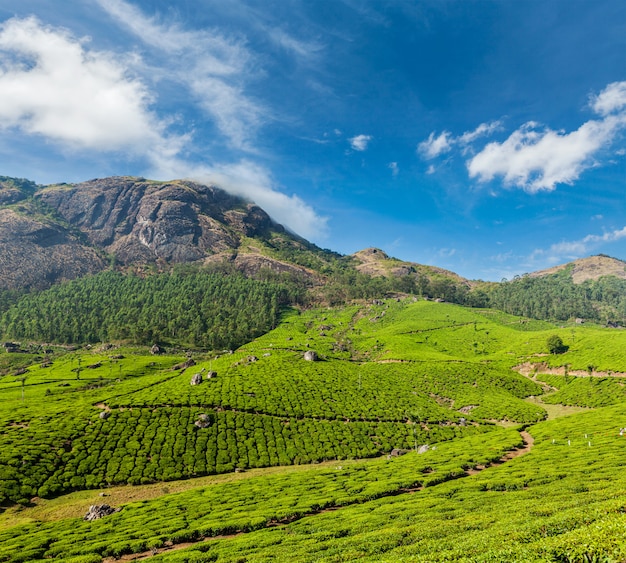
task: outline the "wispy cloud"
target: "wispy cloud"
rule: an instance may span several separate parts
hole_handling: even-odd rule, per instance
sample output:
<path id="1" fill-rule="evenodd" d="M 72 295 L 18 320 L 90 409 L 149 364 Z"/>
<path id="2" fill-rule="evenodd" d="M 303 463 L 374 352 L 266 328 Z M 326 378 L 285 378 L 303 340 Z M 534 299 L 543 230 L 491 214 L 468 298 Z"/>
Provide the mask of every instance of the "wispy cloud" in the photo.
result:
<path id="1" fill-rule="evenodd" d="M 264 26 L 263 29 L 273 43 L 277 45 L 281 48 L 295 56 L 296 59 L 301 62 L 309 62 L 315 59 L 319 53 L 323 48 L 321 44 L 311 41 L 306 41 L 297 38 L 280 28 Z"/>
<path id="2" fill-rule="evenodd" d="M 245 91 L 246 82 L 254 73 L 254 57 L 246 48 L 243 39 L 226 36 L 216 30 L 185 30 L 175 24 L 159 22 L 156 18 L 147 16 L 135 6 L 123 0 L 97 0 L 98 4 L 120 25 L 126 28 L 144 43 L 160 52 L 164 59 L 159 60 L 161 74 L 169 80 L 174 80 L 187 87 L 198 105 L 212 118 L 220 131 L 234 147 L 247 150 L 253 149 L 252 141 L 259 128 L 271 113 Z M 292 42 L 291 48 L 296 48 L 296 44 Z"/>
<path id="3" fill-rule="evenodd" d="M 489 143 L 477 154 L 467 162 L 468 175 L 484 183 L 500 176 L 506 185 L 522 188 L 531 194 L 543 190 L 554 190 L 557 184 L 571 184 L 577 180 L 583 171 L 597 165 L 596 156 L 601 150 L 609 147 L 620 131 L 626 127 L 626 82 L 617 82 L 609 85 L 596 97 L 592 98 L 591 107 L 602 119 L 586 121 L 577 130 L 569 132 L 556 131 L 533 122 L 528 122 L 510 135 L 505 141 Z"/>
<path id="4" fill-rule="evenodd" d="M 492 121 L 494 122 L 480 124 L 477 128 L 472 131 L 465 132 L 456 139 L 462 145 L 468 145 L 476 140 L 481 137 L 489 136 L 501 128 L 501 121 Z"/>
<path id="5" fill-rule="evenodd" d="M 572 241 L 563 241 L 552 245 L 547 249 L 536 249 L 531 255 L 530 260 L 544 259 L 553 264 L 566 260 L 576 259 L 588 254 L 604 243 L 611 243 L 626 238 L 626 225 L 623 228 L 603 233 L 604 234 L 590 234 L 578 240 Z"/>
<path id="6" fill-rule="evenodd" d="M 365 151 L 368 147 L 369 142 L 374 138 L 370 135 L 361 134 L 356 136 L 349 139 L 349 142 L 352 149 L 358 151 Z"/>
<path id="7" fill-rule="evenodd" d="M 399 167 L 397 162 L 390 162 L 388 166 L 392 173 L 392 176 L 396 177 L 399 173 Z"/>
<path id="8" fill-rule="evenodd" d="M 295 194 L 290 196 L 282 192 L 276 184 L 268 170 L 249 160 L 241 160 L 235 163 L 208 165 L 194 165 L 182 160 L 174 158 L 156 162 L 151 172 L 152 176 L 162 178 L 188 178 L 204 183 L 212 183 L 232 193 L 253 201 L 267 211 L 272 218 L 303 237 L 323 240 L 327 235 L 327 218 L 320 216 L 314 209 Z"/>
<path id="9" fill-rule="evenodd" d="M 482 123 L 475 130 L 465 132 L 461 135 L 455 137 L 450 131 L 444 131 L 438 135 L 433 131 L 426 140 L 418 144 L 417 151 L 424 159 L 430 160 L 450 151 L 456 146 L 460 146 L 463 151 L 466 151 L 468 146 L 477 139 L 481 137 L 488 136 L 499 129 L 501 125 L 499 121 L 487 123 Z"/>

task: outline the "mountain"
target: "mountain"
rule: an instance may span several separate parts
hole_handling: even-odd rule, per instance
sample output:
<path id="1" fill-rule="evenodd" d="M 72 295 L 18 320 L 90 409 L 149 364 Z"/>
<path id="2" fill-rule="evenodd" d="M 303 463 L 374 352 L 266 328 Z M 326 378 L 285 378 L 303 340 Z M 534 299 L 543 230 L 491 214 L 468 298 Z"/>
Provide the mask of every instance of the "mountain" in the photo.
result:
<path id="1" fill-rule="evenodd" d="M 543 277 L 563 272 L 569 276 L 575 284 L 580 284 L 588 280 L 597 280 L 604 276 L 614 276 L 621 279 L 626 280 L 626 262 L 615 258 L 601 254 L 593 256 L 579 259 L 572 262 L 539 271 L 529 274 L 530 277 Z"/>
<path id="2" fill-rule="evenodd" d="M 468 280 L 451 271 L 442 268 L 404 261 L 394 258 L 388 256 L 383 250 L 375 248 L 368 248 L 352 254 L 352 258 L 357 262 L 356 269 L 361 272 L 372 276 L 399 277 L 415 274 L 418 276 L 425 276 L 431 278 L 438 277 L 453 280 L 459 283 L 466 284 L 468 288 L 473 284 Z"/>
<path id="3" fill-rule="evenodd" d="M 320 248 L 283 228 L 258 206 L 217 187 L 184 180 L 161 182 L 132 177 L 113 177 L 72 184 L 40 186 L 28 180 L 0 176 L 0 290 L 42 290 L 64 280 L 72 280 L 110 270 L 165 273 L 178 263 L 237 271 L 260 280 L 291 284 L 289 291 L 300 303 L 340 305 L 355 299 L 377 299 L 391 295 L 409 294 L 476 307 L 494 307 L 509 313 L 539 319 L 565 320 L 579 318 L 612 324 L 626 324 L 626 262 L 602 255 L 590 257 L 501 283 L 471 281 L 445 269 L 399 260 L 374 247 L 345 256 Z M 9 306 L 5 296 L 0 295 L 0 311 Z"/>
<path id="4" fill-rule="evenodd" d="M 381 250 L 371 248 L 347 257 L 322 249 L 290 232 L 274 221 L 259 207 L 212 185 L 208 186 L 185 180 L 161 182 L 132 177 L 115 177 L 92 180 L 80 183 L 39 186 L 28 180 L 0 177 L 0 246 L 6 250 L 0 257 L 0 289 L 43 289 L 59 281 L 75 279 L 114 267 L 121 269 L 148 267 L 162 269 L 175 264 L 188 263 L 203 265 L 227 263 L 250 277 L 262 271 L 299 279 L 309 286 L 336 285 L 353 289 L 334 293 L 334 301 L 379 294 L 383 291 L 418 292 L 460 302 L 460 295 L 472 286 L 467 280 L 449 271 L 390 258 Z M 372 277 L 392 279 L 383 289 L 379 280 L 363 291 L 354 291 L 354 285 L 367 285 Z"/>
<path id="5" fill-rule="evenodd" d="M 199 263 L 229 260 L 238 268 L 249 273 L 265 268 L 314 276 L 307 268 L 280 259 L 280 251 L 286 248 L 314 252 L 318 249 L 275 222 L 259 207 L 214 186 L 206 186 L 189 181 L 155 182 L 141 178 L 115 177 L 72 184 L 37 186 L 30 181 L 0 177 L 0 244 L 5 250 L 0 257 L 0 288 L 44 288 L 57 281 L 72 279 L 103 270 L 113 263 L 123 266 L 156 264 Z"/>

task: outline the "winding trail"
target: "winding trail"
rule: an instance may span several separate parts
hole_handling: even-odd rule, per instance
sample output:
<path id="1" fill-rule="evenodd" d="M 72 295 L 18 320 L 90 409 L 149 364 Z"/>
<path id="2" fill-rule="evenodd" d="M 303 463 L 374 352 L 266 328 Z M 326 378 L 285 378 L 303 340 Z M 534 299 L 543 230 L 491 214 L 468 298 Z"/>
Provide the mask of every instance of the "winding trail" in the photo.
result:
<path id="1" fill-rule="evenodd" d="M 183 549 L 203 542 L 233 538 L 249 532 L 237 531 L 236 533 L 197 538 L 198 540 L 174 544 L 166 541 L 163 547 L 140 553 L 130 554 L 115 558 L 104 558 L 102 563 L 115 563 L 121 561 L 139 561 L 157 555 Z M 475 475 L 491 467 L 496 467 L 530 452 L 534 444 L 534 439 L 529 432 L 523 430 L 519 432 L 523 441 L 523 445 L 507 452 L 497 460 L 485 465 L 478 465 L 448 479 L 445 482 Z M 322 508 L 284 518 L 279 520 L 268 520 L 264 526 L 257 529 L 265 529 L 285 526 L 303 518 L 323 513 L 332 512 L 356 504 L 362 504 L 374 499 L 369 499 L 365 501 L 357 501 L 353 503 Z M 376 498 L 385 498 L 407 494 L 412 494 L 424 490 L 424 485 L 411 488 L 401 488 L 387 493 Z"/>

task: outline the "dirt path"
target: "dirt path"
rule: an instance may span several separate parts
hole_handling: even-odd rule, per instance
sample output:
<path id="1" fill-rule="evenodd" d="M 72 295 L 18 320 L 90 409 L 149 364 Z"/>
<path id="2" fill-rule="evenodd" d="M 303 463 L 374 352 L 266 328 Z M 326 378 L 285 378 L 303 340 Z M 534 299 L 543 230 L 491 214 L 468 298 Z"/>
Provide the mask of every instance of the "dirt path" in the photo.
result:
<path id="1" fill-rule="evenodd" d="M 529 377 L 538 383 L 533 376 L 538 374 L 557 375 L 566 376 L 566 369 L 564 366 L 556 367 L 549 367 L 544 364 L 538 364 L 527 362 L 513 367 L 512 369 L 523 375 Z M 572 370 L 568 369 L 567 374 L 571 376 L 580 377 L 594 377 L 603 378 L 607 377 L 622 378 L 626 378 L 626 373 L 623 372 L 611 371 L 612 372 L 591 370 L 591 372 L 586 370 Z"/>
<path id="2" fill-rule="evenodd" d="M 182 549 L 207 541 L 233 538 L 246 533 L 240 531 L 232 534 L 200 538 L 196 541 L 174 544 L 167 541 L 163 547 L 140 553 L 130 554 L 115 558 L 104 558 L 102 563 L 115 563 L 121 561 L 138 561 L 160 554 Z M 519 432 L 523 440 L 523 446 L 507 452 L 499 459 L 488 464 L 465 470 L 463 473 L 453 477 L 449 480 L 457 479 L 475 475 L 489 468 L 498 466 L 511 460 L 529 453 L 535 441 L 531 434 L 524 430 Z M 265 529 L 270 528 L 284 526 L 303 518 L 323 513 L 332 512 L 351 505 L 347 504 L 340 506 L 333 506 L 296 515 L 279 520 L 271 520 L 266 523 Z M 424 490 L 424 486 L 408 488 L 402 488 L 377 498 L 383 498 L 418 492 Z M 358 501 L 352 504 L 359 504 Z"/>

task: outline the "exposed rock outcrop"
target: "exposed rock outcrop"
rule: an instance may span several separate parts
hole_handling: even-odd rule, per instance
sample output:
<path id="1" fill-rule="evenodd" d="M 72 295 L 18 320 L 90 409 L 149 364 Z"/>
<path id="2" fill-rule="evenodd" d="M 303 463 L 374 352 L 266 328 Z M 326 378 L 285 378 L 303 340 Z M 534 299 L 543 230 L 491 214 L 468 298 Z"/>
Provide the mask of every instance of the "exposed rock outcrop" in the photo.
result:
<path id="1" fill-rule="evenodd" d="M 83 231 L 91 243 L 113 254 L 122 265 L 137 262 L 153 262 L 159 259 L 169 262 L 189 262 L 199 260 L 210 254 L 239 247 L 241 236 L 266 236 L 271 229 L 283 231 L 282 227 L 273 222 L 263 210 L 214 186 L 207 186 L 188 181 L 157 182 L 125 177 L 115 177 L 86 182 L 72 186 L 52 186 L 38 193 L 37 197 L 59 212 L 63 218 Z"/>
<path id="2" fill-rule="evenodd" d="M 29 217 L 13 209 L 0 208 L 0 274 L 0 288 L 44 288 L 56 282 L 71 279 L 100 271 L 105 268 L 106 263 L 96 250 L 85 245 L 67 228 L 46 220 Z"/>
<path id="3" fill-rule="evenodd" d="M 123 510 L 119 507 L 115 509 L 107 504 L 103 504 L 101 505 L 91 505 L 87 513 L 83 518 L 83 520 L 88 521 L 92 521 L 97 520 Z"/>

